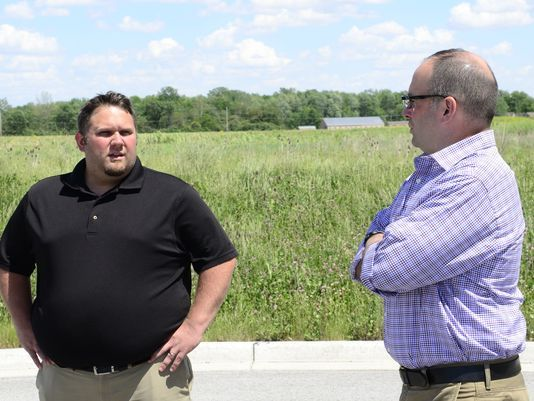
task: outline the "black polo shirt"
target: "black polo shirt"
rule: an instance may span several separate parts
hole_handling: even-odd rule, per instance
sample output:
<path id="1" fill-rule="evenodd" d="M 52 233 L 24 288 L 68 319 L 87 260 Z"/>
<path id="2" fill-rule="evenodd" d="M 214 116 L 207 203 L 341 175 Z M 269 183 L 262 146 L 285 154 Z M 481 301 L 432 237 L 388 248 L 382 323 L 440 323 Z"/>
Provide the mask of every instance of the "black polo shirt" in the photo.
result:
<path id="1" fill-rule="evenodd" d="M 118 365 L 147 359 L 159 347 L 163 344 L 184 319 L 190 308 L 191 280 L 191 264 L 197 273 L 236 257 L 237 253 L 215 217 L 193 188 L 178 178 L 143 167 L 138 159 L 132 171 L 120 185 L 99 197 L 88 189 L 84 182 L 85 160 L 80 161 L 72 173 L 43 179 L 33 186 L 24 197 L 6 226 L 0 245 L 0 264 L 10 271 L 29 276 L 37 266 L 37 289 L 32 311 L 32 324 L 38 342 L 44 353 L 60 366 L 75 368 L 96 365 Z"/>

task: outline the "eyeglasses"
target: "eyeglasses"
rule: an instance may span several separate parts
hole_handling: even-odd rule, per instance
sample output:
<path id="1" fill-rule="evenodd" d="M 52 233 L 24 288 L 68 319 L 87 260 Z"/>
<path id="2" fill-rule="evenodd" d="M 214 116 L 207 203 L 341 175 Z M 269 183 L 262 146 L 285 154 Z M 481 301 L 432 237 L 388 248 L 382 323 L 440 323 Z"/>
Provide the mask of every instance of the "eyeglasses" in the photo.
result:
<path id="1" fill-rule="evenodd" d="M 434 94 L 429 94 L 427 95 L 405 95 L 401 96 L 404 106 L 407 109 L 413 109 L 415 106 L 415 100 L 436 97 L 446 98 L 447 96 L 448 95 Z"/>

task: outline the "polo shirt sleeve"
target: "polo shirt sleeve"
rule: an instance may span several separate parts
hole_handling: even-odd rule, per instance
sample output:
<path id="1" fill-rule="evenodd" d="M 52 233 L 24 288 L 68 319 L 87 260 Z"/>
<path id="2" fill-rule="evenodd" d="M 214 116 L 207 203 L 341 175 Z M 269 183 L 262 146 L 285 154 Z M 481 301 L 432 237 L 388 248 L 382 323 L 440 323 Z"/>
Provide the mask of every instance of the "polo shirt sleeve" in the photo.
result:
<path id="1" fill-rule="evenodd" d="M 178 239 L 190 256 L 192 265 L 195 271 L 199 272 L 218 265 L 237 257 L 237 252 L 221 225 L 213 213 L 202 199 L 196 190 L 188 186 L 179 199 L 176 206 L 176 212 L 175 228 Z"/>
<path id="2" fill-rule="evenodd" d="M 26 217 L 27 215 L 26 211 L 29 203 L 28 194 L 26 194 L 17 207 L 8 222 L 2 234 L 0 242 L 0 265 L 9 271 L 27 276 L 31 275 L 35 268 L 35 262 L 32 251 L 31 238 Z"/>

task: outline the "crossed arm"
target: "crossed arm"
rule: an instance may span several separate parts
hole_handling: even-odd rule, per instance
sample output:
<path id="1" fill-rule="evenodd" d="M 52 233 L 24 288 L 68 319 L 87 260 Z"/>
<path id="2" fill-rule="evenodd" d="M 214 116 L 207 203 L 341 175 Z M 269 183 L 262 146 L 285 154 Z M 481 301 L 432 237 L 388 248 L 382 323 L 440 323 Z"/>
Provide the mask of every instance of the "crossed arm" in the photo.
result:
<path id="1" fill-rule="evenodd" d="M 368 238 L 366 243 L 362 255 L 361 259 L 357 265 L 356 266 L 354 273 L 354 279 L 359 280 L 361 275 L 362 264 L 368 247 L 373 244 L 379 242 L 383 239 L 384 235 L 383 233 L 378 233 Z"/>

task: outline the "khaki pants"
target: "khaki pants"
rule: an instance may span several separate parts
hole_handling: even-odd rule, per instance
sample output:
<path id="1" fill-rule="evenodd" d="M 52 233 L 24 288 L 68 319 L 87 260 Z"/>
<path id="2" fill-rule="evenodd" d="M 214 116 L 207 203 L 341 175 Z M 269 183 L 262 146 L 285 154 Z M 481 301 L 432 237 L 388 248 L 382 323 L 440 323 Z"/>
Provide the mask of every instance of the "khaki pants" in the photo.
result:
<path id="1" fill-rule="evenodd" d="M 486 389 L 485 382 L 454 383 L 433 385 L 427 388 L 403 385 L 402 392 L 399 401 L 485 401 L 529 401 L 528 395 L 522 374 L 520 373 L 510 378 L 491 381 L 490 391 Z"/>
<path id="2" fill-rule="evenodd" d="M 168 369 L 162 373 L 157 372 L 161 361 L 157 361 L 152 364 L 146 363 L 138 365 L 121 372 L 98 376 L 88 372 L 48 365 L 39 370 L 36 383 L 38 389 L 40 401 L 186 401 L 190 401 L 190 397 L 193 375 L 190 360 L 186 357 L 175 372 L 171 373 Z"/>

